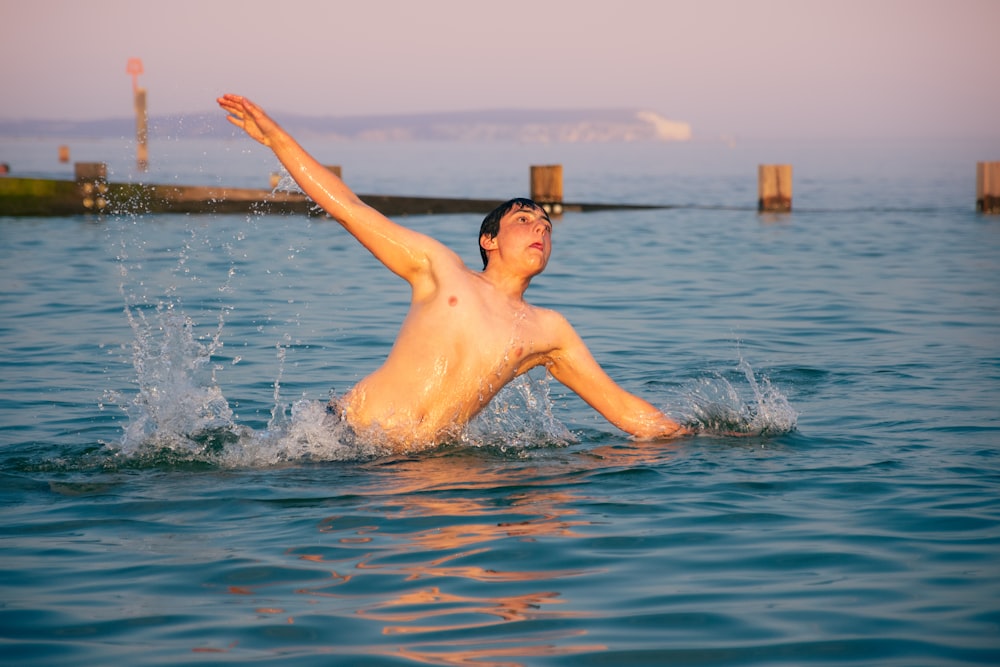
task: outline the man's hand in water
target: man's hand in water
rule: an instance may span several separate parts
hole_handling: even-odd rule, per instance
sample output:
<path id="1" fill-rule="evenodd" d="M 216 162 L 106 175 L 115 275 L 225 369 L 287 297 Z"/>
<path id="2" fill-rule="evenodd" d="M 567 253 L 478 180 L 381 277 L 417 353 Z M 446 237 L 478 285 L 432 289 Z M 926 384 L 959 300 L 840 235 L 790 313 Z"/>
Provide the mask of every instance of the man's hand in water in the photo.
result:
<path id="1" fill-rule="evenodd" d="M 271 147 L 270 137 L 279 129 L 278 125 L 259 107 L 242 96 L 227 94 L 217 99 L 218 104 L 228 113 L 227 120 L 236 126 L 244 130 L 250 137 L 266 146 Z"/>

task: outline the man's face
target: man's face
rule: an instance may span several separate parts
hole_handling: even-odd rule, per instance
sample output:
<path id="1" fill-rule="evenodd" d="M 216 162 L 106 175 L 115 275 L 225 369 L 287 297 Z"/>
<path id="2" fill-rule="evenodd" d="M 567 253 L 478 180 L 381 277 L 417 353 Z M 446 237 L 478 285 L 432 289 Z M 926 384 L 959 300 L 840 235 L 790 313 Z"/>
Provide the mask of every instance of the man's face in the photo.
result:
<path id="1" fill-rule="evenodd" d="M 547 214 L 541 208 L 523 207 L 512 210 L 501 219 L 498 235 L 493 241 L 501 256 L 505 262 L 514 262 L 525 265 L 526 269 L 533 275 L 541 272 L 546 266 L 552 251 L 552 224 Z"/>

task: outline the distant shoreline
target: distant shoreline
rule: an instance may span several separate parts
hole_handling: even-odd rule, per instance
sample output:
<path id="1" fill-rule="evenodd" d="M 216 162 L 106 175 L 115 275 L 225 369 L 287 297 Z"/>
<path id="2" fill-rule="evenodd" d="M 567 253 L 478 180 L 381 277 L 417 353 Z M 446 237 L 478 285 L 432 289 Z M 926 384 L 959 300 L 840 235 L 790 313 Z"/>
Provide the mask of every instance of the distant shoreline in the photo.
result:
<path id="1" fill-rule="evenodd" d="M 473 140 L 510 140 L 528 143 L 574 143 L 687 141 L 693 137 L 691 127 L 687 122 L 669 120 L 655 112 L 633 109 L 606 109 L 602 110 L 501 110 L 365 116 L 307 116 L 277 113 L 280 122 L 293 134 L 305 138 L 382 141 L 413 140 L 468 141 Z M 38 119 L 0 120 L 0 137 L 77 138 L 117 138 L 135 134 L 135 120 L 132 116 L 82 121 Z M 233 135 L 234 130 L 221 113 L 149 116 L 150 138 L 227 138 Z"/>

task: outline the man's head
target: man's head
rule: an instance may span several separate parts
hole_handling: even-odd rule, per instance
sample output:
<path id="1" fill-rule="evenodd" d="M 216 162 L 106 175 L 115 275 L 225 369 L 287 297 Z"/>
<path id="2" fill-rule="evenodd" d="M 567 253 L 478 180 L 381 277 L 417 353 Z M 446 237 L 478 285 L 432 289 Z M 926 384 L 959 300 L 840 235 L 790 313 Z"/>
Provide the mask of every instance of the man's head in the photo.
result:
<path id="1" fill-rule="evenodd" d="M 492 239 L 499 235 L 501 219 L 512 211 L 524 209 L 534 210 L 539 212 L 548 220 L 548 215 L 540 205 L 528 198 L 515 198 L 507 201 L 497 207 L 486 216 L 482 223 L 479 236 L 480 242 L 480 251 L 484 268 L 488 265 L 488 254 L 482 244 L 483 236 Z"/>

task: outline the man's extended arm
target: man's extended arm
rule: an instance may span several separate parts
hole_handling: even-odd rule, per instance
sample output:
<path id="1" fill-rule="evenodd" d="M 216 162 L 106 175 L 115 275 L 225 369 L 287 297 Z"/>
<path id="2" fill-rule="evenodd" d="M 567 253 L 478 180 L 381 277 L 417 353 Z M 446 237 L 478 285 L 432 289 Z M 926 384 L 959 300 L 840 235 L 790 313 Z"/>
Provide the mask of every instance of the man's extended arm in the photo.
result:
<path id="1" fill-rule="evenodd" d="M 570 324 L 560 316 L 559 328 L 560 348 L 552 353 L 548 369 L 555 378 L 579 395 L 587 403 L 614 425 L 639 439 L 667 438 L 693 434 L 692 430 L 669 418 L 648 402 L 622 389 L 600 366 Z"/>
<path id="2" fill-rule="evenodd" d="M 307 195 L 354 236 L 388 268 L 415 286 L 420 275 L 428 275 L 430 259 L 448 250 L 434 239 L 392 222 L 376 210 L 367 205 L 331 171 L 323 166 L 308 153 L 258 106 L 245 98 L 235 95 L 224 95 L 217 102 L 229 115 L 227 119 L 257 141 L 270 148 L 292 177 Z"/>

